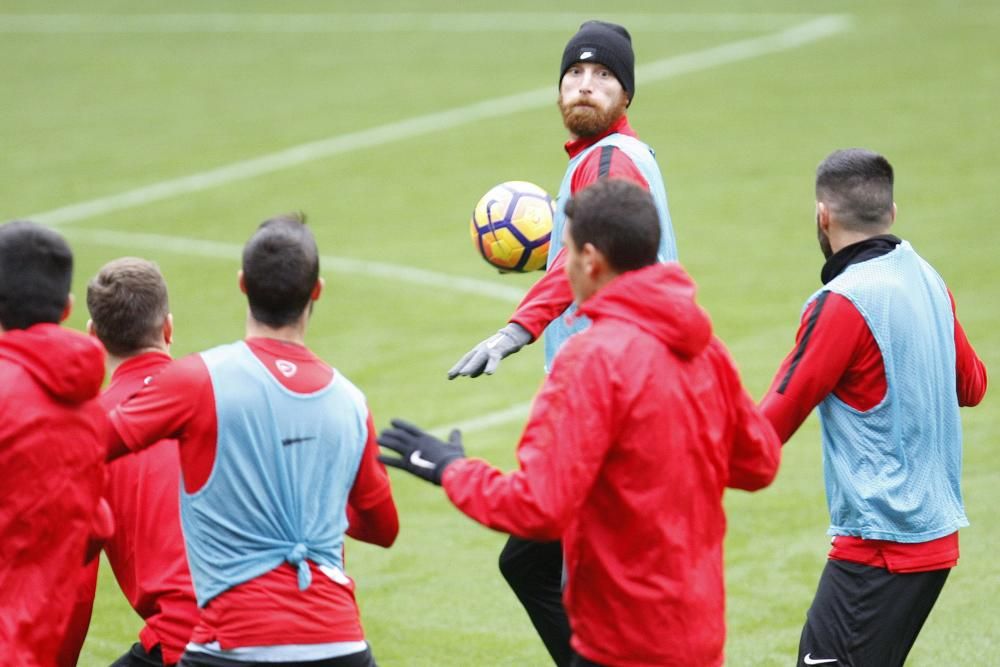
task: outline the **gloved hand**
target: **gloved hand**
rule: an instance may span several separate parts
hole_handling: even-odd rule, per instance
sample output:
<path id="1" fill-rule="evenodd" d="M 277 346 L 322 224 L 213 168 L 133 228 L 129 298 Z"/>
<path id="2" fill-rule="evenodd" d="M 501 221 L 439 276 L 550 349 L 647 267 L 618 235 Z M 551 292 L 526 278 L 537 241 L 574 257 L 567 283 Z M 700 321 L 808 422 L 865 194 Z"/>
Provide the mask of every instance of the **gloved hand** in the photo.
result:
<path id="1" fill-rule="evenodd" d="M 465 457 L 460 431 L 456 429 L 451 431 L 448 442 L 442 441 L 414 425 L 399 419 L 392 419 L 392 427 L 382 431 L 377 438 L 378 445 L 398 453 L 400 457 L 380 455 L 379 460 L 386 465 L 404 470 L 440 486 L 444 469 L 454 461 Z"/>
<path id="2" fill-rule="evenodd" d="M 448 379 L 453 379 L 460 375 L 472 377 L 477 377 L 483 373 L 490 374 L 494 373 L 501 359 L 518 351 L 532 340 L 531 334 L 522 326 L 513 322 L 508 324 L 492 336 L 481 342 L 461 358 L 448 372 Z"/>

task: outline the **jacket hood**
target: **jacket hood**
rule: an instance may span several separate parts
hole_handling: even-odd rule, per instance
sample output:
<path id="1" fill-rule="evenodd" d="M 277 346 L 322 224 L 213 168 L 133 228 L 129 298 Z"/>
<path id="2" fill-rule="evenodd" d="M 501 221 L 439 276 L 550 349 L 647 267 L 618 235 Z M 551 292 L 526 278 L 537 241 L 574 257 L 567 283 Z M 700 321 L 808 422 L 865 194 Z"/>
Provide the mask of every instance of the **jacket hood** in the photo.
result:
<path id="1" fill-rule="evenodd" d="M 624 273 L 606 285 L 580 306 L 579 311 L 596 321 L 607 317 L 629 321 L 660 340 L 679 356 L 689 358 L 701 353 L 711 341 L 712 328 L 709 316 L 695 301 L 696 285 L 678 262 L 667 262 Z"/>
<path id="2" fill-rule="evenodd" d="M 103 346 L 96 338 L 53 324 L 44 323 L 35 325 L 25 330 L 11 330 L 0 335 L 0 359 L 11 361 L 21 366 L 56 399 L 68 403 L 81 403 L 97 396 L 103 383 L 105 368 L 105 355 Z"/>

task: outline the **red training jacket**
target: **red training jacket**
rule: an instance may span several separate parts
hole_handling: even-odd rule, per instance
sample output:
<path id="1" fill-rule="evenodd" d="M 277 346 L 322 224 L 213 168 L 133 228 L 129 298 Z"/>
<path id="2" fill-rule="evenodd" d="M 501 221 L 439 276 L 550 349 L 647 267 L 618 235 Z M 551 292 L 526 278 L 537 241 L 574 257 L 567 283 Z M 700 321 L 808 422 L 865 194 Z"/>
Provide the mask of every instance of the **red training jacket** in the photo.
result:
<path id="1" fill-rule="evenodd" d="M 104 349 L 95 338 L 51 324 L 39 324 L 24 330 L 11 330 L 0 335 L 0 543 L 0 654 L 4 663 L 26 667 L 51 667 L 55 663 L 73 608 L 104 480 L 104 442 L 109 425 L 95 398 L 104 378 Z"/>
<path id="2" fill-rule="evenodd" d="M 103 547 L 120 588 L 132 607 L 145 622 L 138 638 L 147 651 L 160 644 L 165 665 L 176 664 L 184 650 L 199 616 L 187 563 L 179 512 L 179 489 L 180 471 L 177 441 L 165 440 L 137 454 L 118 459 L 109 465 L 104 496 L 114 517 L 115 532 Z M 153 351 L 128 358 L 115 369 L 109 386 L 100 397 L 101 407 L 109 411 L 139 391 L 156 374 L 172 361 L 167 353 Z M 96 590 L 99 560 L 95 559 L 88 568 L 78 594 L 77 606 L 62 648 L 60 664 L 69 667 L 76 664 L 89 627 Z"/>
<path id="3" fill-rule="evenodd" d="M 723 545 L 726 523 L 722 501 L 724 487 L 754 490 L 768 485 L 776 474 L 781 450 L 778 438 L 741 383 L 737 370 L 723 343 L 712 335 L 709 317 L 694 301 L 695 285 L 677 262 L 624 273 L 582 304 L 579 310 L 593 320 L 591 328 L 567 340 L 537 397 L 518 447 L 519 470 L 505 475 L 482 460 L 466 459 L 447 466 L 442 483 L 451 501 L 465 514 L 492 528 L 532 540 L 562 540 L 568 577 L 563 599 L 571 622 L 573 649 L 591 661 L 625 667 L 681 665 L 688 667 L 721 666 L 725 639 Z"/>
<path id="4" fill-rule="evenodd" d="M 165 664 L 178 663 L 199 616 L 186 558 L 179 508 L 180 466 L 177 441 L 165 440 L 141 452 L 115 461 L 109 467 L 109 479 L 106 496 L 115 516 L 117 531 L 104 548 L 119 585 L 132 607 L 146 621 L 139 636 L 147 650 L 160 643 Z M 166 353 L 151 352 L 125 360 L 115 371 L 110 385 L 101 398 L 102 406 L 109 411 L 138 392 L 150 379 L 172 361 Z"/>

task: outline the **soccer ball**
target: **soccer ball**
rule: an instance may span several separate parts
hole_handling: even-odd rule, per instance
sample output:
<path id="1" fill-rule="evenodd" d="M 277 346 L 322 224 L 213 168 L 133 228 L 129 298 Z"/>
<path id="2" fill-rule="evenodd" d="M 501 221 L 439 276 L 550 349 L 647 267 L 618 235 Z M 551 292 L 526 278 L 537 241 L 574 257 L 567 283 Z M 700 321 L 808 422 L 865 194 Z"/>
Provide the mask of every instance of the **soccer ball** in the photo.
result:
<path id="1" fill-rule="evenodd" d="M 504 272 L 528 272 L 544 268 L 547 258 L 554 213 L 554 203 L 545 190 L 529 182 L 509 181 L 491 188 L 478 202 L 472 214 L 470 228 L 472 243 L 487 263 Z"/>

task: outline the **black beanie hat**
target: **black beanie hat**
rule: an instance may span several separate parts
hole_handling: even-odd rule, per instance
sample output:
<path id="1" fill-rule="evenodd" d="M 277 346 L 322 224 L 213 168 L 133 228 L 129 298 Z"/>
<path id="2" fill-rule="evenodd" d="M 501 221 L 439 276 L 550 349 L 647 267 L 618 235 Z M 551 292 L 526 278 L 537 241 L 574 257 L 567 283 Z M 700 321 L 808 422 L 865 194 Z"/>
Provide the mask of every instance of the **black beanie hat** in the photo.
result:
<path id="1" fill-rule="evenodd" d="M 621 25 L 601 21 L 593 20 L 582 24 L 579 30 L 568 42 L 563 53 L 560 75 L 560 83 L 567 70 L 576 62 L 595 62 L 605 66 L 617 77 L 630 102 L 635 92 L 634 75 L 634 56 L 629 32 Z"/>

